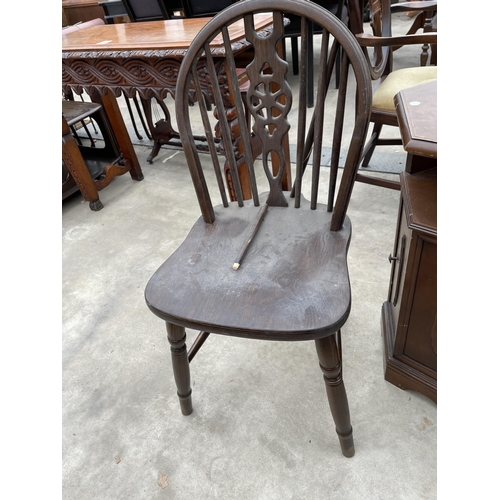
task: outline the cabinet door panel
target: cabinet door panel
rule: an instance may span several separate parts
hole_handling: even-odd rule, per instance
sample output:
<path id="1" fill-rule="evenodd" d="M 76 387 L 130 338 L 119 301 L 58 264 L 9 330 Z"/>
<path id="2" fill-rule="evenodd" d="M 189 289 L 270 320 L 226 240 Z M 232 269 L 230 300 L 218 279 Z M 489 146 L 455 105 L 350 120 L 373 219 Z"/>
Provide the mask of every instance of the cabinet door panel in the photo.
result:
<path id="1" fill-rule="evenodd" d="M 436 331 L 437 305 L 437 244 L 419 238 L 419 246 L 421 250 L 417 265 L 414 291 L 404 349 L 404 355 L 437 372 Z"/>
<path id="2" fill-rule="evenodd" d="M 412 234 L 406 223 L 406 216 L 403 208 L 401 205 L 401 212 L 399 232 L 397 245 L 395 249 L 395 255 L 392 257 L 397 257 L 397 260 L 393 261 L 392 265 L 394 266 L 393 275 L 393 280 L 391 284 L 391 293 L 389 299 L 393 317 L 393 325 L 398 325 L 401 308 L 401 304 L 403 291 L 403 286 L 405 278 L 406 270 L 408 263 L 408 255 Z"/>

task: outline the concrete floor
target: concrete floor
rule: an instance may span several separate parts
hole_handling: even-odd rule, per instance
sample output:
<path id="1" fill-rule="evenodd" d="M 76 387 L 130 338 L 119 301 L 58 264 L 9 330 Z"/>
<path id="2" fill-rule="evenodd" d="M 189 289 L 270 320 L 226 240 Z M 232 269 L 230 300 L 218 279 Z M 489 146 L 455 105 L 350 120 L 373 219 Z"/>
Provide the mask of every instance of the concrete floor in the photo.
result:
<path id="1" fill-rule="evenodd" d="M 351 460 L 341 455 L 313 342 L 286 343 L 263 342 L 212 335 L 191 364 L 194 412 L 187 417 L 180 414 L 164 323 L 151 313 L 144 302 L 144 287 L 155 270 L 178 246 L 199 214 L 183 154 L 164 148 L 151 166 L 145 161 L 150 149 L 131 134 L 145 177 L 142 182 L 135 182 L 127 175 L 117 178 L 99 194 L 105 208 L 93 213 L 78 193 L 62 203 L 63 326 L 62 347 L 62 498 L 67 499 L 265 499 L 406 499 L 425 500 L 437 497 L 437 406 L 416 392 L 403 391 L 384 380 L 380 309 L 387 295 L 390 267 L 387 258 L 393 248 L 399 193 L 358 183 L 354 188 L 349 213 L 353 226 L 353 236 L 348 259 L 352 286 L 352 312 L 343 330 L 344 376 L 350 404 L 356 451 Z M 400 147 L 379 156 L 389 172 L 403 167 L 406 156 Z M 418 47 L 407 55 L 400 50 L 399 60 L 418 57 Z M 401 16 L 399 25 L 402 30 L 411 22 Z M 188 332 L 188 342 L 197 334 Z"/>

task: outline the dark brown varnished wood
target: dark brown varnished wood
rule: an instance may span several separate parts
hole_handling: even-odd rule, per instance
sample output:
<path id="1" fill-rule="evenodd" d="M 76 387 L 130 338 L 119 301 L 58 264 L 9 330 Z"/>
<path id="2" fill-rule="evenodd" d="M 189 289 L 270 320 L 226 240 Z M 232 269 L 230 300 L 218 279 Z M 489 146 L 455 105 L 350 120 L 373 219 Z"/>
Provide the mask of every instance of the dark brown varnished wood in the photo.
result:
<path id="1" fill-rule="evenodd" d="M 437 175 L 436 81 L 398 92 L 395 98 L 396 110 L 404 146 L 408 153 L 406 171 L 401 174 L 401 197 L 394 250 L 389 259 L 392 264 L 388 300 L 383 304 L 381 323 L 385 346 L 384 357 L 386 380 L 404 389 L 412 389 L 420 392 L 436 402 L 437 398 Z"/>
<path id="2" fill-rule="evenodd" d="M 346 393 L 342 375 L 341 331 L 340 330 L 332 336 L 316 340 L 315 343 L 321 370 L 323 371 L 329 404 L 336 426 L 336 430 L 345 456 L 350 457 L 354 455 L 354 447 L 353 434 L 349 412 L 345 410 L 348 406 Z"/>
<path id="3" fill-rule="evenodd" d="M 189 357 L 186 353 L 184 328 L 189 328 L 204 332 L 195 343 L 194 352 L 209 333 L 246 338 L 281 341 L 314 340 L 342 452 L 347 457 L 353 456 L 354 448 L 348 403 L 342 376 L 342 357 L 339 332 L 349 316 L 351 301 L 347 256 L 351 232 L 350 220 L 346 214 L 367 131 L 371 106 L 371 79 L 364 55 L 352 34 L 334 15 L 306 0 L 256 0 L 237 3 L 220 13 L 200 31 L 185 56 L 179 71 L 176 93 L 176 114 L 178 126 L 201 214 L 184 241 L 149 280 L 145 292 L 146 303 L 154 314 L 166 321 L 173 354 L 174 375 L 183 413 L 190 412 Z M 289 69 L 280 52 L 284 35 L 284 11 L 300 15 L 323 27 L 321 60 L 327 66 L 319 71 L 318 96 L 326 95 L 339 46 L 345 56 L 341 78 L 345 88 L 349 60 L 355 89 L 356 111 L 354 130 L 348 136 L 344 129 L 346 99 L 342 92 L 333 109 L 325 108 L 324 98 L 319 98 L 311 119 L 306 113 L 305 64 L 301 64 L 301 90 L 298 103 L 294 101 L 287 77 Z M 198 66 L 200 58 L 205 58 L 206 80 L 218 78 L 210 41 L 221 38 L 225 51 L 224 64 L 233 101 L 233 117 L 219 113 L 219 144 L 209 129 L 203 89 L 212 88 L 211 100 L 219 110 L 224 106 L 223 86 L 212 84 L 203 88 L 200 82 Z M 327 141 L 339 141 L 343 131 L 347 155 L 340 166 L 343 173 L 339 186 L 326 174 L 328 204 L 323 202 L 318 150 Z M 252 55 L 245 69 L 248 80 L 246 94 L 239 92 L 233 51 L 228 50 L 233 21 L 244 23 L 244 38 L 251 45 Z M 313 154 L 312 177 L 306 181 L 302 177 L 303 168 L 298 168 L 293 200 L 290 189 L 284 189 L 289 143 L 296 140 L 301 157 Z M 204 124 L 208 141 L 214 141 L 212 153 L 219 145 L 235 186 L 223 182 L 218 154 L 210 154 L 202 159 L 194 135 L 193 124 Z M 250 189 L 250 199 L 244 199 L 238 172 L 238 154 L 244 158 Z M 253 18 L 254 12 L 272 12 L 272 28 L 263 36 Z M 233 118 L 237 119 L 241 141 L 235 148 L 231 127 Z M 294 107 L 298 107 L 298 132 L 292 129 L 289 116 Z M 337 116 L 331 131 L 324 123 L 328 113 Z M 229 203 L 226 192 L 234 188 L 237 200 Z M 255 142 L 262 158 L 255 159 Z M 194 113 L 200 113 L 201 120 L 190 119 Z M 340 143 L 333 149 L 340 154 Z M 338 196 L 332 196 L 338 186 Z"/>
<path id="4" fill-rule="evenodd" d="M 391 256 L 392 265 L 388 299 L 383 305 L 381 323 L 385 348 L 384 355 L 385 379 L 403 389 L 417 390 L 437 403 L 437 195 L 437 185 L 436 168 L 413 174 L 402 172 L 401 201 L 394 250 Z"/>
<path id="5" fill-rule="evenodd" d="M 181 19 L 174 19 L 163 21 L 157 21 L 98 26 L 63 36 L 62 41 L 63 54 L 67 54 L 67 57 L 75 57 L 72 52 L 88 53 L 93 51 L 97 53 L 102 52 L 114 53 L 116 57 L 120 51 L 128 52 L 132 52 L 137 56 L 152 50 L 165 51 L 164 56 L 170 55 L 182 58 L 191 43 L 200 30 L 211 18 L 205 17 L 203 18 Z M 233 43 L 244 40 L 244 29 L 243 22 L 238 22 L 230 30 L 230 36 Z M 259 14 L 256 19 L 257 27 L 262 28 L 269 24 L 269 14 Z M 223 47 L 222 34 L 210 43 L 215 52 Z"/>
<path id="6" fill-rule="evenodd" d="M 110 119 L 116 108 L 110 100 L 122 94 L 127 98 L 134 98 L 138 93 L 149 117 L 151 99 L 155 98 L 160 103 L 169 95 L 175 98 L 177 77 L 180 64 L 193 39 L 210 18 L 196 18 L 97 26 L 62 36 L 63 90 L 80 94 L 84 91 L 93 96 L 101 96 Z M 225 50 L 222 34 L 211 42 L 211 52 L 213 56 L 218 85 L 222 88 L 223 110 L 231 115 L 234 104 L 223 59 Z M 173 130 L 168 113 L 164 106 L 165 117 L 154 124 L 150 116 L 148 125 L 155 147 L 148 159 L 150 163 L 162 144 L 182 146 L 177 131 Z M 240 57 L 250 47 L 244 38 L 244 25 L 241 21 L 234 24 L 229 30 L 232 51 Z M 213 92 L 207 77 L 208 71 L 203 58 L 199 63 L 199 76 L 204 99 L 213 104 Z M 258 12 L 255 16 L 256 27 L 265 32 L 271 21 L 269 14 Z M 238 155 L 239 171 L 244 197 L 249 197 L 244 175 L 245 169 L 243 155 Z M 117 135 L 123 137 L 122 152 L 136 165 L 135 151 L 130 150 L 123 133 L 116 131 Z M 234 143 L 238 147 L 239 129 L 233 123 Z M 190 99 L 194 99 L 195 93 L 193 88 Z"/>
<path id="7" fill-rule="evenodd" d="M 273 340 L 306 340 L 324 336 L 338 329 L 345 322 L 350 306 L 349 280 L 345 263 L 350 235 L 350 224 L 347 218 L 343 228 L 335 233 L 329 230 L 330 215 L 322 204 L 313 212 L 304 198 L 299 209 L 292 207 L 269 207 L 262 224 L 247 252 L 238 271 L 233 270 L 234 260 L 248 241 L 248 231 L 257 218 L 260 208 L 252 205 L 240 208 L 233 202 L 227 209 L 221 206 L 215 208 L 215 221 L 208 225 L 200 218 L 182 244 L 157 272 L 148 285 L 146 295 L 149 307 L 163 319 L 186 327 L 215 333 Z M 166 282 L 177 283 L 167 291 Z M 187 299 L 195 293 L 196 300 Z"/>
<path id="8" fill-rule="evenodd" d="M 188 353 L 186 347 L 186 334 L 184 328 L 174 324 L 167 323 L 167 332 L 168 340 L 171 346 L 171 350 L 172 364 L 182 413 L 185 415 L 191 414 L 193 409 L 192 405 Z"/>
<path id="9" fill-rule="evenodd" d="M 92 26 L 97 26 L 105 24 L 103 20 L 99 18 L 86 22 L 77 24 L 63 29 L 63 35 L 67 35 L 73 32 L 87 29 Z M 138 139 L 142 139 L 137 127 L 134 114 L 130 103 L 130 99 L 125 95 L 125 102 L 127 106 L 134 130 Z M 134 102 L 136 110 L 139 115 L 140 120 L 145 130 L 146 134 L 150 138 L 149 130 L 146 127 L 144 120 L 142 111 L 139 107 L 138 102 L 135 96 L 132 99 Z M 67 99 L 73 100 L 73 91 L 67 88 L 66 87 L 65 94 Z"/>
<path id="10" fill-rule="evenodd" d="M 437 81 L 431 81 L 411 88 L 405 89 L 398 93 L 394 98 L 399 126 L 405 151 L 409 154 L 430 159 L 437 159 Z M 417 173 L 410 169 L 407 173 Z"/>

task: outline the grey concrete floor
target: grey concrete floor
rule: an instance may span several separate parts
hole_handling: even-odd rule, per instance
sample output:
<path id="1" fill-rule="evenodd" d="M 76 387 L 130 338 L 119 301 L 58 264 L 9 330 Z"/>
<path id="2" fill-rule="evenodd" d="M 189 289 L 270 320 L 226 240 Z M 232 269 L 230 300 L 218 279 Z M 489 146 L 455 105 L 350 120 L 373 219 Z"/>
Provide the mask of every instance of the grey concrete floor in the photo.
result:
<path id="1" fill-rule="evenodd" d="M 348 260 L 352 286 L 352 311 L 343 331 L 344 377 L 349 398 L 356 450 L 354 458 L 346 459 L 340 451 L 313 342 L 286 343 L 264 342 L 212 335 L 191 364 L 194 412 L 186 417 L 180 413 L 164 324 L 148 310 L 144 300 L 144 287 L 155 270 L 180 244 L 199 214 L 183 153 L 164 148 L 151 166 L 145 161 L 151 147 L 139 143 L 132 135 L 145 178 L 137 183 L 127 175 L 117 178 L 99 194 L 105 208 L 93 213 L 78 193 L 62 203 L 62 498 L 67 499 L 280 499 L 432 499 L 437 497 L 437 406 L 416 392 L 403 391 L 384 380 L 380 309 L 387 296 L 390 268 L 387 257 L 392 252 L 400 193 L 357 183 L 348 213 L 354 227 Z M 395 148 L 384 161 L 391 172 L 402 168 L 405 158 L 403 150 Z M 188 332 L 189 342 L 197 332 Z"/>

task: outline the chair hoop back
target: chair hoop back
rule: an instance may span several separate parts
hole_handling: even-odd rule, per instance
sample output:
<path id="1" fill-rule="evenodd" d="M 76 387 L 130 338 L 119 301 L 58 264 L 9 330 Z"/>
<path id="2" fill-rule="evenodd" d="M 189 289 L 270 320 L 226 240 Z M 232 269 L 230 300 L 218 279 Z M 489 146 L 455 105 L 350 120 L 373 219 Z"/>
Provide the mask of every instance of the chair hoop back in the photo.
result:
<path id="1" fill-rule="evenodd" d="M 320 168 L 324 136 L 332 140 L 327 210 L 333 211 L 330 229 L 335 231 L 341 229 L 348 205 L 368 128 L 371 108 L 371 78 L 365 56 L 351 32 L 338 18 L 317 4 L 304 0 L 253 0 L 237 2 L 218 14 L 200 31 L 187 52 L 180 67 L 176 92 L 176 113 L 179 132 L 204 220 L 208 223 L 214 222 L 215 214 L 199 152 L 200 145 L 193 131 L 190 115 L 194 107 L 198 108 L 204 128 L 205 151 L 210 153 L 222 201 L 227 206 L 226 188 L 233 193 L 232 198 L 242 207 L 250 197 L 257 206 L 264 201 L 269 206 L 287 206 L 292 196 L 296 208 L 300 207 L 305 167 L 312 156 L 311 183 L 311 209 L 318 207 Z M 291 134 L 291 115 L 295 97 L 287 80 L 289 76 L 288 63 L 281 58 L 287 12 L 302 17 L 301 47 L 302 51 L 299 79 L 298 112 L 296 135 Z M 308 31 L 313 23 L 322 27 L 316 108 L 307 114 L 305 83 Z M 353 130 L 346 131 L 344 126 L 348 72 L 353 74 L 352 109 L 355 117 Z M 341 82 L 338 92 L 327 90 L 340 47 L 342 56 Z M 285 187 L 289 170 L 289 143 L 296 145 L 296 171 L 293 186 Z M 255 166 L 259 157 L 262 162 L 268 192 L 267 199 L 262 197 Z M 248 84 L 244 91 L 240 87 L 241 66 L 237 63 L 241 54 L 250 54 L 251 61 L 243 66 Z M 342 149 L 344 145 L 345 157 L 342 177 L 335 200 L 335 187 Z M 215 136 L 207 110 L 206 102 L 214 103 L 217 121 Z M 272 25 L 260 26 L 254 14 L 272 14 Z M 242 175 L 248 179 L 250 195 L 246 198 L 241 181 Z M 219 160 L 221 151 L 225 158 L 226 180 L 222 175 Z M 335 92 L 336 103 L 330 111 L 327 96 Z M 327 133 L 326 119 L 331 120 L 333 114 L 333 133 Z"/>

